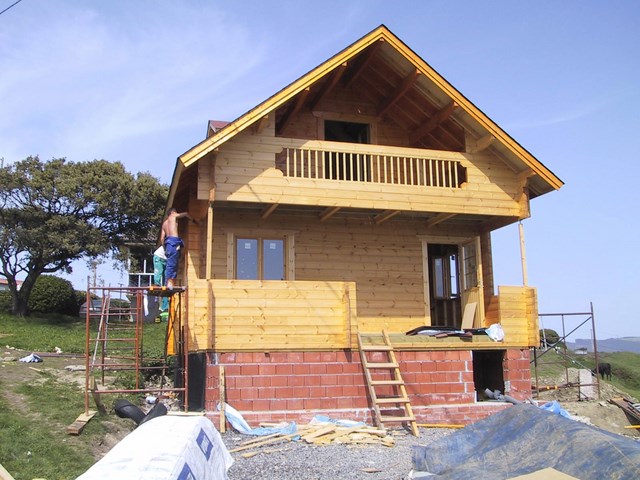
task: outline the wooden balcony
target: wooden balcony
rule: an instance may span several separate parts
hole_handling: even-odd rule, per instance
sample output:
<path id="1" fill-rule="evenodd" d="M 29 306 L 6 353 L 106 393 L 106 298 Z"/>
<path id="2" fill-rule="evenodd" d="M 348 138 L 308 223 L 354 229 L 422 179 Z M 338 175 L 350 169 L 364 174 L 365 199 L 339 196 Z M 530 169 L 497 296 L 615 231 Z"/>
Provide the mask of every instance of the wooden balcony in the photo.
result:
<path id="1" fill-rule="evenodd" d="M 520 217 L 526 210 L 523 200 L 521 183 L 506 166 L 494 158 L 480 153 L 468 153 L 388 146 L 273 137 L 226 147 L 225 151 L 217 154 L 214 175 L 216 180 L 214 201 L 354 208 L 490 216 Z M 204 165 L 198 172 L 202 199 L 209 198 L 212 174 Z"/>
<path id="2" fill-rule="evenodd" d="M 211 350 L 219 352 L 241 352 L 312 351 L 350 349 L 357 349 L 356 332 L 373 333 L 386 329 L 393 337 L 394 345 L 399 349 L 491 349 L 524 348 L 538 344 L 537 306 L 534 289 L 529 287 L 500 287 L 500 294 L 496 297 L 498 304 L 497 316 L 492 318 L 490 309 L 486 320 L 492 324 L 497 320 L 502 324 L 505 334 L 505 342 L 493 342 L 485 335 L 474 336 L 473 340 L 465 340 L 455 337 L 441 339 L 425 336 L 405 336 L 404 332 L 428 323 L 424 317 L 358 317 L 356 305 L 356 284 L 352 282 L 218 280 L 196 280 L 190 288 L 188 305 L 189 315 L 190 344 L 194 350 Z"/>
<path id="3" fill-rule="evenodd" d="M 276 158 L 276 167 L 283 172 L 286 177 L 312 179 L 335 180 L 408 186 L 451 188 L 460 188 L 466 181 L 466 168 L 462 166 L 460 159 L 451 158 L 448 153 L 414 149 L 333 142 L 315 142 L 309 141 L 303 146 L 285 146 Z"/>

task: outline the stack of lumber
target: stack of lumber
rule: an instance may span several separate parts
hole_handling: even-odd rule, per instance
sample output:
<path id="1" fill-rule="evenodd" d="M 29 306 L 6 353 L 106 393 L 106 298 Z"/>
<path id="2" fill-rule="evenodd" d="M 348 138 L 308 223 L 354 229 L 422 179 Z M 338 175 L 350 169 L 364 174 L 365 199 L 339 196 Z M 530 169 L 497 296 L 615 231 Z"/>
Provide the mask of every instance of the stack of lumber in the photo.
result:
<path id="1" fill-rule="evenodd" d="M 238 447 L 228 450 L 232 453 L 250 450 L 254 450 L 241 455 L 246 458 L 253 456 L 259 453 L 272 453 L 283 449 L 261 449 L 266 446 L 271 447 L 276 444 L 289 442 L 293 440 L 300 441 L 315 445 L 344 444 L 354 445 L 371 444 L 393 447 L 396 441 L 383 429 L 360 425 L 345 427 L 330 423 L 311 423 L 306 425 L 298 426 L 298 432 L 291 434 L 283 434 L 277 433 L 248 440 L 242 443 Z M 263 424 L 260 426 L 274 426 L 271 424 Z"/>

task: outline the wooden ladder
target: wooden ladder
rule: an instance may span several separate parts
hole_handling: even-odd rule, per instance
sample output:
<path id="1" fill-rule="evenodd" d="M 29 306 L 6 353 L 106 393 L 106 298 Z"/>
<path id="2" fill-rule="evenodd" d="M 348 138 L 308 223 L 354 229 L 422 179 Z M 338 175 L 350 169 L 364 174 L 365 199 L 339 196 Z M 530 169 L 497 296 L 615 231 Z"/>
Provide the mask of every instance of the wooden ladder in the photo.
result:
<path id="1" fill-rule="evenodd" d="M 383 344 L 363 343 L 362 334 L 358 333 L 358 340 L 359 352 L 378 427 L 384 428 L 384 423 L 401 422 L 408 422 L 414 436 L 419 436 L 418 428 L 400 371 L 388 334 L 383 329 L 382 334 Z M 367 352 L 384 352 L 387 356 L 387 362 L 373 362 L 368 359 Z M 403 411 L 402 415 L 385 415 L 381 412 L 390 409 Z M 382 394 L 377 393 L 376 387 L 388 393 Z M 376 379 L 382 375 L 389 376 L 389 379 Z M 368 336 L 368 339 L 380 338 L 376 336 Z M 375 380 L 372 371 L 376 373 Z M 382 372 L 389 372 L 386 375 Z"/>

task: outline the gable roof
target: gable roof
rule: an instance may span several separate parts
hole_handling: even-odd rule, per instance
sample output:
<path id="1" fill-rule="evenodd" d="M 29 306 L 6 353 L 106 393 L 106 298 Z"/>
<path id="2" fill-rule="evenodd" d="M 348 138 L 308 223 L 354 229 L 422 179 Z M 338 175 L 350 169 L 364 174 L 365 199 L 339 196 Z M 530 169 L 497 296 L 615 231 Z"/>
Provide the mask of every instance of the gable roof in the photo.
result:
<path id="1" fill-rule="evenodd" d="M 366 86 L 371 90 L 386 89 L 387 102 L 384 95 L 379 96 L 383 101 L 378 115 L 391 116 L 397 123 L 414 132 L 416 141 L 422 136 L 431 135 L 431 142 L 440 142 L 452 151 L 460 148 L 459 133 L 455 130 L 467 131 L 478 145 L 488 146 L 518 174 L 528 178 L 531 198 L 560 188 L 564 184 L 561 180 L 448 82 L 388 29 L 381 25 L 317 67 L 293 82 L 260 104 L 228 124 L 209 130 L 210 136 L 183 154 L 178 158 L 170 192 L 168 205 L 172 205 L 173 197 L 182 171 L 244 130 L 268 115 L 283 111 L 286 106 L 293 110 L 301 94 L 307 95 L 311 91 L 321 98 L 323 88 L 338 79 L 348 69 L 342 80 L 350 75 L 349 82 L 359 75 L 369 80 Z M 439 139 L 432 131 L 439 124 L 444 125 Z M 403 97 L 404 104 L 394 102 Z M 412 95 L 404 95 L 410 89 Z"/>

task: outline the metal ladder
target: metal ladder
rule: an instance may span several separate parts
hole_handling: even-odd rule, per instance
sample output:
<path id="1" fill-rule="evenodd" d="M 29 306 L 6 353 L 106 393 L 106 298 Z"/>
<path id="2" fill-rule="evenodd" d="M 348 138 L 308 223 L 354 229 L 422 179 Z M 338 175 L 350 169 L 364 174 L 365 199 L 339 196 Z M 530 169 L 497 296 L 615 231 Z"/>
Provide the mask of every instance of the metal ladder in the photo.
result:
<path id="1" fill-rule="evenodd" d="M 397 422 L 409 424 L 413 436 L 419 436 L 418 428 L 400 371 L 391 342 L 387 333 L 383 330 L 381 335 L 383 343 L 373 343 L 374 339 L 381 338 L 376 335 L 367 335 L 367 343 L 363 341 L 362 333 L 358 333 L 358 343 L 360 356 L 374 412 L 377 425 L 384 428 L 384 424 Z M 386 362 L 371 361 L 367 355 L 377 353 L 379 358 L 381 353 L 386 356 Z"/>

